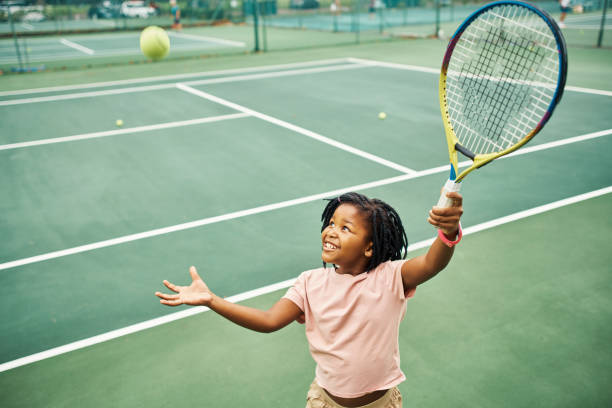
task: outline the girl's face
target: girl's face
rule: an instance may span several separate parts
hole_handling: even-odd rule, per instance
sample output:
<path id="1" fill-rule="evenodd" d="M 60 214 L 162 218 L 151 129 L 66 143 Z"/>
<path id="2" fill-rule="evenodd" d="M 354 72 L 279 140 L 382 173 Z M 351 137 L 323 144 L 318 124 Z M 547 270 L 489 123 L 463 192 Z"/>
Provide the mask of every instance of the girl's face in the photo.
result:
<path id="1" fill-rule="evenodd" d="M 337 272 L 343 274 L 349 274 L 356 275 L 364 272 L 367 265 L 372 255 L 372 249 L 373 245 L 370 237 L 371 235 L 369 222 L 363 214 L 354 206 L 350 204 L 341 204 L 335 211 L 328 225 L 322 232 L 322 261 L 334 264 L 338 267 Z"/>

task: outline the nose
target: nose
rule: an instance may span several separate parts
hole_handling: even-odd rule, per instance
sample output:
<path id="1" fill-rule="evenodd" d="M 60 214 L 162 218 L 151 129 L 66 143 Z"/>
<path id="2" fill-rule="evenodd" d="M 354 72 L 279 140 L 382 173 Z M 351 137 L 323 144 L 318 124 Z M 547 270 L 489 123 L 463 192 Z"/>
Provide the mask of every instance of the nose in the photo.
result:
<path id="1" fill-rule="evenodd" d="M 337 236 L 337 232 L 333 225 L 329 225 L 325 228 L 324 233 L 325 235 L 335 237 Z"/>

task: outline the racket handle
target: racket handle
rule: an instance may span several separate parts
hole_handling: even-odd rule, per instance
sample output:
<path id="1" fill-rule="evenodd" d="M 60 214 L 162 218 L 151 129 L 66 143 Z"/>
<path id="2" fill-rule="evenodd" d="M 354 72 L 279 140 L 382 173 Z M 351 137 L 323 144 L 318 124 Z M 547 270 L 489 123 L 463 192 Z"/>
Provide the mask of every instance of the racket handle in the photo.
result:
<path id="1" fill-rule="evenodd" d="M 461 184 L 449 179 L 445 184 L 442 190 L 441 196 L 436 206 L 444 208 L 451 207 L 453 200 L 447 197 L 446 198 L 446 194 L 450 192 L 457 192 L 461 189 Z"/>

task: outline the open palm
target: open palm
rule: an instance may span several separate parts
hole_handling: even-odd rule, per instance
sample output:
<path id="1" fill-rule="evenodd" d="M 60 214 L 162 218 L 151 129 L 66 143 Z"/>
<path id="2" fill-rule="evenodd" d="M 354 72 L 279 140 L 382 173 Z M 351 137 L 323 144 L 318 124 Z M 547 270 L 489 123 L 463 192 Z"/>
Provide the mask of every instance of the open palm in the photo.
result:
<path id="1" fill-rule="evenodd" d="M 170 306 L 177 306 L 182 304 L 193 305 L 200 305 L 205 306 L 209 305 L 212 299 L 212 294 L 207 286 L 200 277 L 197 272 L 196 268 L 193 265 L 189 270 L 192 280 L 191 286 L 181 286 L 175 285 L 165 280 L 163 282 L 166 287 L 177 294 L 167 294 L 159 292 L 154 293 L 161 299 L 160 303 Z"/>

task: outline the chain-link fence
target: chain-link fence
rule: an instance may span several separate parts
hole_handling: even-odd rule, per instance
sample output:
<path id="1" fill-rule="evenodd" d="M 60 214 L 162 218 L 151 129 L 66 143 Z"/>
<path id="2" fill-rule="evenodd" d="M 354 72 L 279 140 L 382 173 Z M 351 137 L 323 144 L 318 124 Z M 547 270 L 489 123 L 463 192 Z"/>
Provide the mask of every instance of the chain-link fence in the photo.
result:
<path id="1" fill-rule="evenodd" d="M 167 58 L 200 57 L 238 53 L 296 49 L 437 36 L 443 39 L 450 37 L 460 22 L 486 2 L 461 0 L 193 0 L 172 2 L 149 0 L 5 0 L 0 2 L 0 71 L 30 71 L 44 68 L 89 66 L 99 64 L 140 62 L 146 60 L 138 51 L 138 33 L 146 26 L 157 25 L 168 29 L 171 36 L 171 52 Z M 561 17 L 560 2 L 547 0 L 534 2 L 552 14 L 560 23 L 569 45 L 612 47 L 611 25 L 607 21 L 608 0 L 573 0 L 566 17 Z"/>

